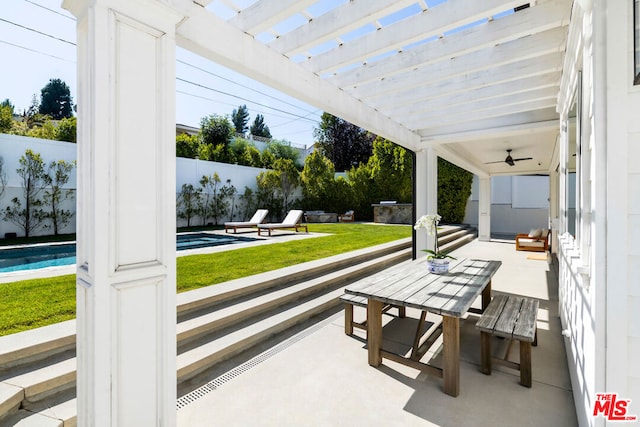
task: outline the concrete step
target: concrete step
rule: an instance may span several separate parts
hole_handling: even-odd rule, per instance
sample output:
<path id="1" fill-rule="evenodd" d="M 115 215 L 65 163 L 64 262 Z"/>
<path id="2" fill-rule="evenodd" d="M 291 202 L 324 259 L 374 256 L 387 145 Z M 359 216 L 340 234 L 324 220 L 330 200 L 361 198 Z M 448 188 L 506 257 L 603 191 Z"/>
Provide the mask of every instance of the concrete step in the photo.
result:
<path id="1" fill-rule="evenodd" d="M 23 399 L 21 406 L 41 400 L 52 395 L 75 387 L 76 371 L 76 359 L 73 357 L 41 368 L 33 370 L 3 379 L 2 384 L 18 387 L 23 390 Z"/>
<path id="2" fill-rule="evenodd" d="M 465 234 L 460 236 L 455 240 L 449 242 L 440 246 L 440 250 L 450 252 L 472 241 L 477 238 L 476 230 L 471 229 Z"/>
<path id="3" fill-rule="evenodd" d="M 280 270 L 183 293 L 178 295 L 178 340 L 184 349 L 178 357 L 178 383 L 193 378 L 203 371 L 258 344 L 266 342 L 275 335 L 339 306 L 344 285 L 374 271 L 380 270 L 410 258 L 411 238 L 286 268 Z M 0 425 L 75 426 L 76 421 L 75 388 L 76 367 L 75 350 L 75 321 L 70 321 L 0 338 Z"/>
<path id="4" fill-rule="evenodd" d="M 185 343 L 226 327 L 242 322 L 253 317 L 261 315 L 284 305 L 309 296 L 327 289 L 346 284 L 373 273 L 408 259 L 411 257 L 411 249 L 403 249 L 403 250 L 372 259 L 368 261 L 346 267 L 328 274 L 295 284 L 277 288 L 267 294 L 259 294 L 246 299 L 236 299 L 214 311 L 182 321 L 177 325 L 178 347 Z"/>
<path id="5" fill-rule="evenodd" d="M 49 360 L 55 355 L 75 349 L 76 337 L 76 320 L 70 320 L 51 325 L 26 331 L 19 333 L 0 337 L 0 378 L 4 377 L 3 373 L 10 371 L 14 371 L 22 366 L 33 364 Z"/>
<path id="6" fill-rule="evenodd" d="M 47 427 L 51 426 L 62 427 L 77 427 L 77 401 L 75 397 L 75 393 L 69 395 L 65 395 L 66 399 L 57 399 L 58 401 L 52 403 L 48 402 L 42 402 L 27 409 L 21 409 L 11 414 L 5 419 L 0 418 L 0 426 L 17 426 L 22 427 L 26 426 L 41 427 Z"/>
<path id="7" fill-rule="evenodd" d="M 460 231 L 465 230 L 470 228 L 470 226 L 466 224 L 444 224 L 438 226 L 438 232 L 439 240 L 449 235 Z"/>
<path id="8" fill-rule="evenodd" d="M 177 294 L 177 304 L 178 322 L 186 317 L 247 294 L 261 292 L 274 287 L 311 279 L 351 265 L 363 262 L 411 247 L 412 243 L 411 238 L 407 238 L 322 259 L 312 261 L 218 284 L 214 286 L 209 286 Z"/>
<path id="9" fill-rule="evenodd" d="M 451 232 L 444 236 L 439 236 L 438 242 L 440 247 L 442 246 L 463 237 L 468 234 L 472 234 L 471 228 L 460 228 L 452 232 Z"/>
<path id="10" fill-rule="evenodd" d="M 178 371 L 178 383 L 188 380 L 211 367 L 243 352 L 302 322 L 331 309 L 341 306 L 339 298 L 345 291 L 342 287 L 327 293 L 323 294 L 313 299 L 293 306 L 240 329 L 178 355 L 177 361 Z"/>

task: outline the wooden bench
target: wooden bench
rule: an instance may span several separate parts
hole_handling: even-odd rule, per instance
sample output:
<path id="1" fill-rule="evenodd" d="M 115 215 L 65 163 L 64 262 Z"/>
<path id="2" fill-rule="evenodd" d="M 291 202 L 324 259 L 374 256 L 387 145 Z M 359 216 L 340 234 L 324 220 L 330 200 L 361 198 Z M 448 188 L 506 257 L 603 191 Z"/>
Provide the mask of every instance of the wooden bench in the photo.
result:
<path id="1" fill-rule="evenodd" d="M 360 322 L 355 322 L 353 314 L 354 310 L 354 306 L 358 306 L 366 308 L 368 304 L 368 299 L 365 297 L 349 294 L 345 294 L 340 297 L 345 306 L 345 334 L 349 335 L 353 335 L 353 331 L 354 327 L 367 331 L 367 320 Z M 406 315 L 406 307 L 398 307 L 398 316 L 403 319 Z M 383 307 L 383 313 L 394 307 L 392 305 L 388 304 Z"/>
<path id="2" fill-rule="evenodd" d="M 537 346 L 537 313 L 539 304 L 537 300 L 509 295 L 499 295 L 494 297 L 482 316 L 476 324 L 476 328 L 481 331 L 481 371 L 487 375 L 491 375 L 492 361 L 520 371 L 520 382 L 523 386 L 531 387 L 532 383 L 531 354 L 531 346 Z M 497 358 L 492 356 L 491 347 L 491 335 L 505 338 L 510 340 L 504 358 Z M 513 340 L 519 341 L 520 351 L 520 363 L 510 362 L 508 358 Z"/>

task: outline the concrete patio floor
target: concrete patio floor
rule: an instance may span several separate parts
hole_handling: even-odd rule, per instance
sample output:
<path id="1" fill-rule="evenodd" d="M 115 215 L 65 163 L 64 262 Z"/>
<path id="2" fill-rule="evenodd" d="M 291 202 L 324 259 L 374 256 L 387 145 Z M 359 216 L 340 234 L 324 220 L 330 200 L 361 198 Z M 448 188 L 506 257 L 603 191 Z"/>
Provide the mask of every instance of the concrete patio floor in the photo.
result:
<path id="1" fill-rule="evenodd" d="M 532 349 L 533 386 L 529 389 L 519 385 L 519 372 L 497 366 L 490 377 L 479 372 L 479 335 L 474 326 L 478 316 L 471 314 L 461 324 L 461 391 L 457 399 L 442 393 L 442 381 L 414 369 L 385 360 L 379 368 L 370 367 L 367 362 L 366 340 L 362 331 L 356 330 L 356 336 L 345 336 L 343 325 L 343 311 L 336 313 L 219 377 L 207 385 L 179 399 L 178 426 L 379 426 L 575 426 L 577 422 L 558 312 L 557 276 L 551 264 L 543 260 L 530 258 L 540 254 L 515 251 L 514 243 L 503 241 L 481 242 L 476 240 L 454 252 L 454 256 L 500 260 L 504 263 L 492 280 L 493 292 L 523 295 L 539 299 L 538 328 L 538 346 Z M 399 352 L 409 350 L 419 313 L 408 310 L 409 318 L 401 319 L 387 315 L 383 316 L 385 341 L 382 347 Z M 440 339 L 422 359 L 433 358 L 436 365 L 440 356 Z M 493 351 L 499 353 L 507 342 L 495 339 Z M 439 316 L 428 314 L 427 323 L 439 323 Z M 517 343 L 510 352 L 512 361 L 518 358 Z M 364 310 L 356 308 L 356 319 L 363 319 Z"/>

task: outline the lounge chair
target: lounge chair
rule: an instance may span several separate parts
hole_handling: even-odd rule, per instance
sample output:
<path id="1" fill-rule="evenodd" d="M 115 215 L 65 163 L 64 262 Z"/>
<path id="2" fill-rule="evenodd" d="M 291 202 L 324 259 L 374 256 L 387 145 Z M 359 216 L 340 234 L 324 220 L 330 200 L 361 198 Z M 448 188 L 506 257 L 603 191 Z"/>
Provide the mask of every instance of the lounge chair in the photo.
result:
<path id="1" fill-rule="evenodd" d="M 550 234 L 548 229 L 533 229 L 527 234 L 525 233 L 516 235 L 516 251 L 528 251 L 545 252 L 549 250 L 549 240 Z"/>
<path id="2" fill-rule="evenodd" d="M 338 218 L 339 222 L 353 222 L 355 218 L 354 217 L 354 212 L 353 210 L 349 210 L 342 214 L 338 215 Z"/>
<path id="3" fill-rule="evenodd" d="M 268 209 L 258 209 L 250 220 L 245 222 L 227 222 L 224 224 L 225 228 L 225 232 L 228 233 L 228 230 L 233 229 L 234 233 L 236 233 L 237 229 L 242 228 L 255 228 L 264 221 L 268 213 Z"/>
<path id="4" fill-rule="evenodd" d="M 300 222 L 302 218 L 303 214 L 303 210 L 290 210 L 284 220 L 280 223 L 274 223 L 258 224 L 258 235 L 260 236 L 262 231 L 268 231 L 268 236 L 272 236 L 271 235 L 272 230 L 279 229 L 295 229 L 295 233 L 300 229 L 304 229 L 305 232 L 309 232 L 308 231 L 307 225 L 301 225 Z"/>

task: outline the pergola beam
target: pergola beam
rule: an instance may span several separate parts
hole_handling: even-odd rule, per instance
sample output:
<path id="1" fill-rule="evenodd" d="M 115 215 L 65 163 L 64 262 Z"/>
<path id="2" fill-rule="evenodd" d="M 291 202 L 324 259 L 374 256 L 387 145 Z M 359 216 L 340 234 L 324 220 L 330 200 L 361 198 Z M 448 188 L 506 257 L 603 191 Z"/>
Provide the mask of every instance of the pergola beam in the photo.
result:
<path id="1" fill-rule="evenodd" d="M 266 30 L 293 15 L 301 11 L 316 2 L 316 0 L 262 0 L 255 3 L 244 10 L 243 10 L 229 21 L 232 25 L 247 33 L 255 35 Z M 225 42 L 230 39 L 224 38 Z"/>
<path id="2" fill-rule="evenodd" d="M 393 109 L 398 115 L 409 114 L 416 111 L 427 112 L 488 99 L 500 97 L 510 94 L 515 94 L 545 88 L 554 88 L 557 94 L 557 87 L 561 73 L 557 71 L 552 72 L 532 77 L 528 76 L 520 79 L 503 82 L 494 85 L 481 87 L 458 93 L 445 97 L 430 98 L 422 102 L 416 101 L 414 96 L 407 94 L 403 97 L 395 97 L 388 99 L 393 104 L 388 107 Z"/>
<path id="3" fill-rule="evenodd" d="M 495 129 L 522 126 L 533 123 L 553 121 L 558 125 L 558 115 L 554 107 L 541 110 L 513 113 L 513 114 L 490 118 L 471 118 L 473 121 L 458 121 L 446 124 L 436 123 L 416 130 L 417 133 L 421 135 L 423 143 L 426 141 L 438 141 L 443 140 L 452 142 L 450 136 L 455 135 L 491 133 Z"/>
<path id="4" fill-rule="evenodd" d="M 349 43 L 314 57 L 302 63 L 306 69 L 319 74 L 335 71 L 342 67 L 403 47 L 416 42 L 440 35 L 445 32 L 477 21 L 496 13 L 502 12 L 517 5 L 522 0 L 487 0 L 480 2 L 468 2 L 460 0 L 451 0 L 446 3 L 442 4 L 437 7 L 394 23 L 375 32 L 367 34 Z M 467 41 L 467 45 L 475 42 Z"/>
<path id="5" fill-rule="evenodd" d="M 451 123 L 457 124 L 484 119 L 495 118 L 522 112 L 529 112 L 537 110 L 541 110 L 555 107 L 557 100 L 557 94 L 551 97 L 539 100 L 530 101 L 509 105 L 500 105 L 478 111 L 472 111 L 467 114 L 457 114 L 453 116 L 444 114 L 436 116 L 420 116 L 408 121 L 407 124 L 411 129 L 421 129 L 427 127 L 432 123 L 436 123 L 439 125 L 445 125 Z"/>
<path id="6" fill-rule="evenodd" d="M 452 58 L 461 63 L 460 67 L 470 66 L 475 67 L 486 63 L 486 57 L 491 56 L 499 61 L 507 60 L 509 54 L 524 58 L 554 51 L 564 51 L 568 18 L 562 12 L 567 9 L 553 3 L 523 11 L 488 23 L 412 49 L 382 61 L 373 62 L 328 78 L 334 85 L 345 88 L 355 86 L 361 87 L 368 83 L 416 69 L 430 70 L 425 66 L 441 63 L 448 64 Z M 473 57 L 472 52 L 481 51 L 488 48 L 495 52 L 484 52 Z M 514 52 L 520 45 L 522 49 L 520 52 Z M 549 17 L 554 17 L 551 23 Z"/>
<path id="7" fill-rule="evenodd" d="M 312 47 L 341 36 L 403 8 L 415 2 L 414 0 L 404 0 L 400 1 L 388 0 L 369 0 L 365 2 L 348 2 L 314 19 L 307 24 L 299 27 L 269 43 L 269 47 L 289 57 L 302 52 Z"/>
<path id="8" fill-rule="evenodd" d="M 449 79 L 432 83 L 423 83 L 415 82 L 414 86 L 402 91 L 391 94 L 384 91 L 382 87 L 369 88 L 373 92 L 382 91 L 381 97 L 404 99 L 404 102 L 426 102 L 430 99 L 462 93 L 468 91 L 499 84 L 547 74 L 551 72 L 559 72 L 561 65 L 560 61 L 562 53 L 554 53 L 538 58 L 534 58 L 505 65 L 496 69 L 488 69 L 455 76 Z M 370 99 L 366 102 L 373 104 Z M 384 105 L 384 101 L 379 104 Z"/>
<path id="9" fill-rule="evenodd" d="M 498 108 L 503 106 L 516 105 L 543 99 L 557 99 L 557 88 L 552 86 L 550 87 L 536 88 L 523 86 L 521 92 L 515 93 L 504 92 L 487 98 L 471 100 L 463 103 L 439 108 L 429 108 L 429 111 L 418 109 L 411 111 L 407 111 L 406 121 L 411 122 L 415 120 L 436 121 L 441 122 L 440 118 L 447 117 L 451 115 L 474 115 L 480 112 Z"/>
<path id="10" fill-rule="evenodd" d="M 557 60 L 558 56 L 549 55 L 561 52 L 562 34 L 562 29 L 555 29 L 550 32 L 528 37 L 502 45 L 489 47 L 463 56 L 447 59 L 412 70 L 407 71 L 386 78 L 383 83 L 387 88 L 385 92 L 394 92 L 394 96 L 399 92 L 405 91 L 416 97 L 415 85 L 424 85 L 450 79 L 457 76 L 464 76 L 484 70 L 497 69 L 503 66 L 530 59 L 536 58 L 536 62 L 546 62 L 551 69 L 558 69 L 558 64 L 551 61 Z M 345 90 L 357 97 L 367 101 L 376 97 L 371 92 L 371 86 L 379 86 L 379 82 L 362 84 L 355 88 Z M 389 99 L 385 95 L 383 99 Z M 386 101 L 385 105 L 390 106 Z M 429 96 L 429 92 L 424 94 Z"/>
<path id="11" fill-rule="evenodd" d="M 177 28 L 176 37 L 178 45 L 200 55 L 316 107 L 331 113 L 410 149 L 414 149 L 419 142 L 419 136 L 403 126 L 316 76 L 310 73 L 273 50 L 258 42 L 251 36 L 238 30 L 237 28 L 206 10 L 194 5 L 189 11 L 189 18 Z M 225 39 L 224 43 L 211 42 Z"/>

